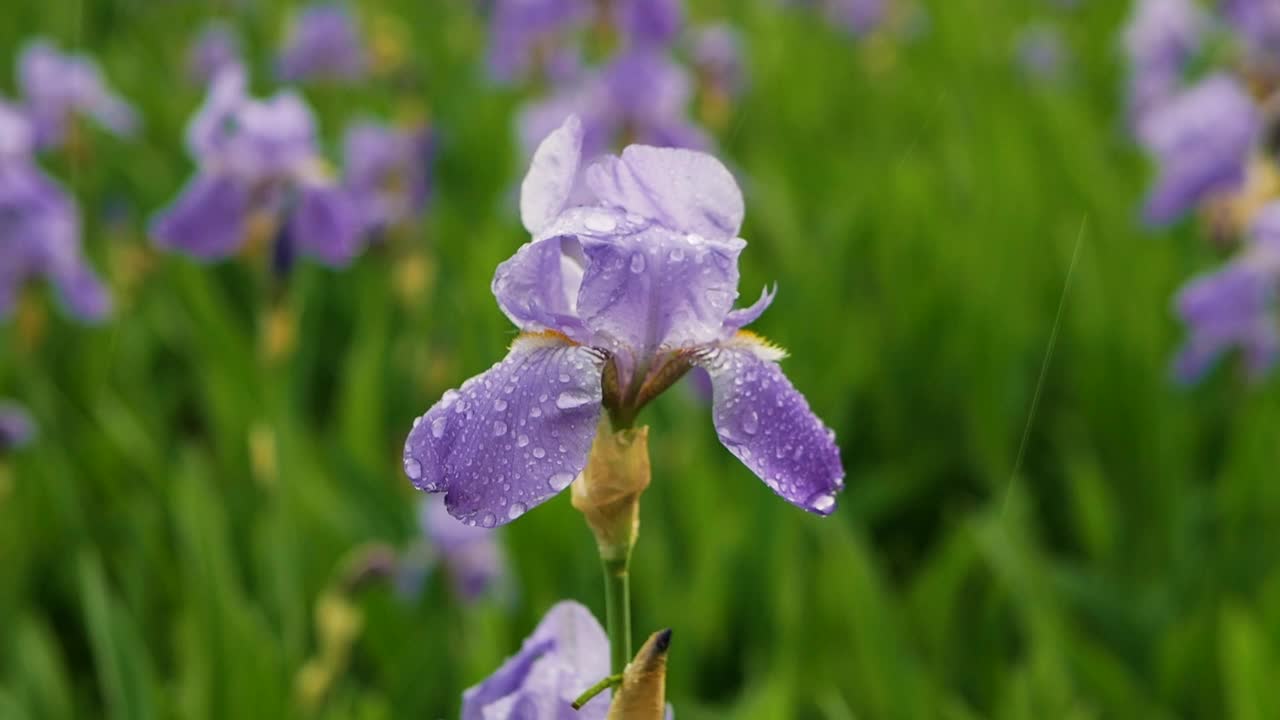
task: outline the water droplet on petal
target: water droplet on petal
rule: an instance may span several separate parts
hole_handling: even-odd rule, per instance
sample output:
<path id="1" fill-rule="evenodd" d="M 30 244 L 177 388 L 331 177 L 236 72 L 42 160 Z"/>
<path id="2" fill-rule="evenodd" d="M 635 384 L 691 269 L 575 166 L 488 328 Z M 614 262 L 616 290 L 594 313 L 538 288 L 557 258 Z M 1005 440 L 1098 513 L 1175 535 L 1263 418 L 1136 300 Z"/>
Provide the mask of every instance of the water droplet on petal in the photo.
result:
<path id="1" fill-rule="evenodd" d="M 486 513 L 481 519 L 480 523 L 483 527 L 488 528 L 492 528 L 496 523 L 496 516 L 492 513 Z"/>
<path id="2" fill-rule="evenodd" d="M 591 213 L 584 218 L 584 223 L 587 228 L 595 232 L 605 233 L 613 231 L 616 227 L 617 223 L 612 216 L 604 213 Z"/>
<path id="3" fill-rule="evenodd" d="M 544 449 L 540 447 L 537 447 L 533 449 L 532 453 L 534 457 L 539 459 L 544 458 L 546 453 Z"/>
<path id="4" fill-rule="evenodd" d="M 530 409 L 529 416 L 536 418 L 541 417 L 542 413 L 542 408 L 535 406 Z"/>
<path id="5" fill-rule="evenodd" d="M 759 430 L 759 417 L 756 411 L 752 410 L 743 418 L 742 425 L 743 431 L 749 435 L 754 434 Z"/>
<path id="6" fill-rule="evenodd" d="M 443 395 L 440 402 L 440 406 L 444 409 L 446 409 L 453 405 L 459 397 L 459 393 L 455 390 L 448 390 Z"/>
<path id="7" fill-rule="evenodd" d="M 524 434 L 520 434 L 517 438 L 517 446 L 522 448 L 528 445 L 530 441 L 528 436 Z"/>
<path id="8" fill-rule="evenodd" d="M 819 492 L 807 500 L 807 506 L 816 512 L 823 514 L 827 514 L 831 512 L 835 505 L 835 498 L 832 494 L 825 492 Z"/>
<path id="9" fill-rule="evenodd" d="M 588 392 L 580 390 L 569 390 L 561 393 L 557 398 L 555 403 L 558 408 L 562 410 L 568 410 L 581 407 L 591 402 L 595 399 L 594 395 Z"/>
<path id="10" fill-rule="evenodd" d="M 495 437 L 501 437 L 507 433 L 508 427 L 506 423 L 501 420 L 496 420 L 493 424 L 493 433 Z"/>
<path id="11" fill-rule="evenodd" d="M 674 262 L 679 262 L 683 261 L 685 257 L 685 251 L 681 248 L 678 247 L 671 250 L 669 254 L 669 259 Z"/>
<path id="12" fill-rule="evenodd" d="M 441 438 L 447 425 L 447 417 L 442 415 L 433 419 L 431 423 L 431 432 L 434 438 Z"/>
<path id="13" fill-rule="evenodd" d="M 508 402 L 500 398 L 494 401 L 494 410 L 501 412 L 506 410 L 508 406 Z"/>
<path id="14" fill-rule="evenodd" d="M 549 478 L 548 483 L 551 488 L 557 492 L 562 490 L 572 483 L 574 478 L 572 474 L 563 472 L 554 474 Z"/>
<path id="15" fill-rule="evenodd" d="M 644 255 L 641 253 L 634 253 L 631 258 L 630 265 L 631 272 L 639 274 L 643 272 L 646 266 L 646 261 Z"/>
<path id="16" fill-rule="evenodd" d="M 517 502 L 510 505 L 507 510 L 507 515 L 510 520 L 513 520 L 519 517 L 527 511 L 526 506 L 522 503 Z"/>
<path id="17" fill-rule="evenodd" d="M 414 480 L 420 479 L 422 475 L 422 468 L 420 463 L 413 457 L 406 457 L 403 462 L 404 470 L 409 479 Z"/>

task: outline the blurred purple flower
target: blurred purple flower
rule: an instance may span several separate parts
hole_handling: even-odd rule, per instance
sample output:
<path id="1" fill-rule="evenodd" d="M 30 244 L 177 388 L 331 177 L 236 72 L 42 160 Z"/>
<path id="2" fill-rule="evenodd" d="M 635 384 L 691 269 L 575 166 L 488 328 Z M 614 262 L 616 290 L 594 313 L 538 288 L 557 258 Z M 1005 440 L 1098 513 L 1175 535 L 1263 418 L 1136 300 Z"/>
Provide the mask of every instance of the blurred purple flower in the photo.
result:
<path id="1" fill-rule="evenodd" d="M 57 288 L 63 302 L 73 314 L 86 321 L 100 321 L 110 313 L 111 301 L 106 289 L 82 257 L 79 216 L 75 202 L 60 185 L 43 173 L 34 161 L 35 135 L 29 119 L 15 106 L 0 101 L 0 319 L 11 313 L 22 285 L 32 276 L 43 275 Z"/>
<path id="2" fill-rule="evenodd" d="M 1190 337 L 1175 362 L 1175 373 L 1183 381 L 1191 382 L 1201 377 L 1225 351 L 1235 347 L 1241 348 L 1249 374 L 1258 377 L 1273 367 L 1280 354 L 1280 315 L 1277 311 L 1277 294 L 1280 290 L 1280 203 L 1272 203 L 1261 210 L 1255 220 L 1246 246 L 1239 257 L 1218 271 L 1192 279 L 1176 297 L 1176 311 L 1189 328 Z"/>
<path id="3" fill-rule="evenodd" d="M 1242 183 L 1260 125 L 1259 111 L 1246 91 L 1230 76 L 1219 74 L 1210 76 L 1153 110 L 1144 117 L 1138 129 L 1140 142 L 1155 155 L 1160 168 L 1159 177 L 1145 204 L 1144 215 L 1148 222 L 1158 224 L 1170 222 L 1213 193 L 1234 189 Z"/>
<path id="4" fill-rule="evenodd" d="M 400 129 L 369 122 L 361 122 L 348 128 L 344 137 L 344 185 L 359 207 L 362 223 L 366 231 L 376 232 L 408 221 L 425 208 L 431 188 L 429 164 L 434 142 L 429 128 Z"/>
<path id="5" fill-rule="evenodd" d="M 285 90 L 266 100 L 254 100 L 245 94 L 243 73 L 234 69 L 221 73 L 209 90 L 208 97 L 187 130 L 187 147 L 197 161 L 197 172 L 173 204 L 153 218 L 151 232 L 159 246 L 182 251 L 201 259 L 220 259 L 238 250 L 247 239 L 251 220 L 264 219 L 278 231 L 274 253 L 287 264 L 298 250 L 334 267 L 347 264 L 360 249 L 363 226 L 357 201 L 329 175 L 317 147 L 314 118 L 299 94 Z"/>
<path id="6" fill-rule="evenodd" d="M 1192 0 L 1136 0 L 1133 14 L 1125 31 L 1124 42 L 1130 65 L 1130 110 L 1134 118 L 1138 120 L 1149 111 L 1174 96 L 1182 86 L 1186 68 L 1192 56 L 1200 47 L 1207 24 L 1206 18 Z"/>
<path id="7" fill-rule="evenodd" d="M 345 6 L 326 3 L 316 3 L 307 7 L 294 17 L 278 60 L 278 71 L 281 79 L 290 82 L 318 80 L 347 81 L 358 79 L 364 75 L 367 64 L 367 55 L 355 20 Z"/>
<path id="8" fill-rule="evenodd" d="M 1037 82 L 1054 83 L 1063 79 L 1067 70 L 1068 50 L 1061 32 L 1056 26 L 1037 24 L 1024 28 L 1016 37 L 1015 54 L 1018 66 L 1029 79 Z"/>
<path id="9" fill-rule="evenodd" d="M 9 401 L 0 400 L 0 452 L 25 446 L 33 439 L 36 433 L 36 426 L 29 413 L 21 406 Z"/>
<path id="10" fill-rule="evenodd" d="M 602 627 L 589 610 L 576 602 L 562 601 L 551 608 L 518 652 L 511 657 L 488 678 L 463 693 L 461 720 L 492 720 L 498 718 L 529 720 L 604 720 L 608 713 L 610 692 L 601 693 L 576 712 L 570 705 L 577 697 L 609 672 L 609 640 Z"/>
<path id="11" fill-rule="evenodd" d="M 454 592 L 464 601 L 474 602 L 491 590 L 507 575 L 506 561 L 494 530 L 466 525 L 453 517 L 446 510 L 444 500 L 438 496 L 430 495 L 423 498 L 419 514 L 420 527 L 429 547 L 434 550 L 449 575 Z"/>
<path id="12" fill-rule="evenodd" d="M 1270 67 L 1274 71 L 1280 63 L 1280 3 L 1275 0 L 1224 0 L 1222 12 L 1226 20 L 1239 35 L 1252 62 Z"/>
<path id="13" fill-rule="evenodd" d="M 189 76 L 196 82 L 203 85 L 210 83 L 224 70 L 242 67 L 240 40 L 233 28 L 227 23 L 220 21 L 212 21 L 202 29 L 188 53 L 187 67 Z"/>
<path id="14" fill-rule="evenodd" d="M 571 75 L 577 66 L 576 52 L 571 45 L 572 36 L 587 25 L 593 15 L 592 0 L 496 0 L 492 11 L 489 30 L 488 63 L 494 78 L 503 83 L 518 82 L 535 76 L 556 80 Z"/>
<path id="15" fill-rule="evenodd" d="M 693 33 L 691 41 L 691 54 L 696 72 L 705 89 L 729 97 L 737 96 L 746 84 L 741 37 L 736 29 L 725 23 L 716 23 L 699 28 Z"/>
<path id="16" fill-rule="evenodd" d="M 583 124 L 572 116 L 538 148 L 522 186 L 521 216 L 533 239 L 496 270 L 492 289 L 502 310 L 523 331 L 504 360 L 445 396 L 414 424 L 404 450 L 404 471 L 421 491 L 446 493 L 448 512 L 468 523 L 492 526 L 512 520 L 566 488 L 584 468 L 603 407 L 627 420 L 692 366 L 706 367 L 714 381 L 713 421 L 722 443 L 782 498 L 814 513 L 831 513 L 845 476 L 833 437 L 777 365 L 785 353 L 741 328 L 757 319 L 773 300 L 767 291 L 750 308 L 732 309 L 738 294 L 737 257 L 747 244 L 737 236 L 744 213 L 743 197 L 731 173 L 713 156 L 686 150 L 634 145 L 583 168 Z M 584 187 L 590 204 L 570 207 L 572 194 Z M 640 388 L 623 397 L 620 388 Z"/>
<path id="17" fill-rule="evenodd" d="M 854 35 L 865 35 L 877 29 L 887 18 L 888 0 L 826 0 L 826 13 L 831 22 L 843 28 Z"/>
<path id="18" fill-rule="evenodd" d="M 684 20 L 683 0 L 618 0 L 617 5 L 617 22 L 620 30 L 633 46 L 666 46 L 674 40 L 682 28 Z"/>
<path id="19" fill-rule="evenodd" d="M 662 147 L 680 147 L 694 149 L 709 149 L 713 143 L 703 130 L 688 119 L 688 108 L 692 94 L 692 85 L 686 68 L 673 61 L 667 52 L 652 47 L 623 52 L 606 67 L 583 76 L 581 80 L 549 98 L 522 110 L 518 120 L 520 138 L 526 157 L 531 157 L 539 142 L 558 127 L 571 115 L 580 116 L 583 127 L 583 156 L 589 159 L 621 144 L 640 143 Z"/>
<path id="20" fill-rule="evenodd" d="M 37 146 L 41 148 L 57 147 L 65 140 L 69 122 L 77 115 L 89 116 L 105 129 L 122 136 L 132 136 L 140 124 L 135 109 L 106 85 L 98 64 L 87 55 L 62 53 L 45 39 L 39 38 L 28 42 L 20 52 L 17 69 L 18 83 L 26 110 L 30 116 Z"/>

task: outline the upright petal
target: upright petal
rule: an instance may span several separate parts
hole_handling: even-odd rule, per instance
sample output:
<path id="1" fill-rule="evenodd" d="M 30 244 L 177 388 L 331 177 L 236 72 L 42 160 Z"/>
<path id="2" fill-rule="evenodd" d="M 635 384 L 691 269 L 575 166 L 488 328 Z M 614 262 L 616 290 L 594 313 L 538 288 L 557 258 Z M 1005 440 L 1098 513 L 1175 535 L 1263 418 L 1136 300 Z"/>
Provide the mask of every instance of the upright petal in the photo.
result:
<path id="1" fill-rule="evenodd" d="M 333 266 L 343 266 L 349 263 L 359 251 L 362 232 L 364 226 L 359 208 L 350 194 L 343 188 L 336 186 L 305 186 L 300 189 L 296 205 L 288 221 L 289 237 L 298 247 L 326 264 Z"/>
<path id="2" fill-rule="evenodd" d="M 581 342 L 586 339 L 585 328 L 577 317 L 577 294 L 582 282 L 583 272 L 582 251 L 577 239 L 570 234 L 527 243 L 497 268 L 492 284 L 492 290 L 503 312 L 522 330 L 534 332 L 553 329 Z"/>
<path id="3" fill-rule="evenodd" d="M 221 174 L 200 173 L 194 177 L 172 205 L 158 214 L 151 224 L 151 233 L 157 244 L 163 248 L 180 250 L 200 259 L 217 259 L 233 253 L 245 239 L 249 208 L 248 190 L 237 179 Z"/>
<path id="4" fill-rule="evenodd" d="M 445 493 L 449 513 L 463 521 L 488 527 L 508 522 L 567 487 L 584 468 L 601 410 L 601 363 L 592 350 L 567 343 L 554 334 L 519 337 L 506 358 L 486 372 L 467 381 L 458 391 L 450 391 L 414 424 L 404 451 L 404 471 L 420 490 Z"/>
<path id="5" fill-rule="evenodd" d="M 691 150 L 634 145 L 625 149 L 620 158 L 607 158 L 588 169 L 586 179 L 589 186 L 601 201 L 658 221 L 672 229 L 718 239 L 734 238 L 739 231 L 744 213 L 743 198 L 734 178 L 725 166 L 712 156 Z"/>
<path id="6" fill-rule="evenodd" d="M 660 350 L 704 344 L 720 339 L 721 329 L 737 296 L 738 271 L 737 259 L 746 242 L 739 240 L 707 240 L 699 236 L 671 232 L 663 226 L 653 225 L 638 232 L 614 237 L 579 237 L 589 262 L 578 298 L 578 313 L 599 343 L 613 350 L 624 348 L 644 354 Z"/>
<path id="7" fill-rule="evenodd" d="M 786 377 L 777 363 L 783 352 L 744 333 L 709 354 L 701 363 L 711 375 L 713 386 L 713 420 L 722 443 L 776 493 L 791 503 L 811 512 L 826 515 L 834 511 L 837 494 L 844 486 L 844 471 L 833 434 L 811 410 L 807 402 Z"/>
<path id="8" fill-rule="evenodd" d="M 532 233 L 536 234 L 554 219 L 563 210 L 573 191 L 580 164 L 583 135 L 583 125 L 577 115 L 569 115 L 562 125 L 545 138 L 534 153 L 529 170 L 524 179 L 521 188 L 520 208 L 523 225 Z"/>
<path id="9" fill-rule="evenodd" d="M 619 24 L 632 43 L 644 45 L 664 45 L 670 42 L 679 34 L 684 18 L 684 9 L 681 0 L 623 0 L 618 8 Z"/>

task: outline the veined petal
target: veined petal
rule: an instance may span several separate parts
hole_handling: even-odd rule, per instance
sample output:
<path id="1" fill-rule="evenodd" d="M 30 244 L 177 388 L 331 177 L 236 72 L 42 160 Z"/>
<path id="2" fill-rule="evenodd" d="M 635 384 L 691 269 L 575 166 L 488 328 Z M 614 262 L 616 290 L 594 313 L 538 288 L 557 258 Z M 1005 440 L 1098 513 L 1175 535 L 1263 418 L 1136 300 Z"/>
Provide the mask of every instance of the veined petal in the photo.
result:
<path id="1" fill-rule="evenodd" d="M 229 255 L 239 247 L 245 238 L 249 207 L 249 193 L 242 183 L 228 176 L 202 173 L 195 176 L 172 205 L 158 214 L 151 224 L 151 233 L 156 243 L 162 247 L 181 250 L 197 258 L 214 259 Z"/>
<path id="2" fill-rule="evenodd" d="M 584 468 L 601 410 L 601 363 L 593 351 L 549 334 L 519 337 L 506 358 L 486 372 L 467 381 L 458 391 L 450 391 L 415 423 L 403 451 L 405 472 L 418 488 L 428 492 L 445 492 L 449 513 L 462 521 L 488 527 L 507 523 L 567 487 Z"/>
<path id="3" fill-rule="evenodd" d="M 576 298 L 583 276 L 582 250 L 575 237 L 568 235 L 527 243 L 512 257 L 500 264 L 495 273 L 491 288 L 502 310 L 514 324 L 526 331 L 556 330 L 572 338 L 582 339 L 585 331 L 577 317 Z"/>
<path id="4" fill-rule="evenodd" d="M 603 238 L 580 236 L 583 250 L 589 261 L 578 298 L 578 314 L 600 344 L 618 350 L 644 353 L 710 343 L 720 339 L 723 325 L 737 297 L 738 270 L 737 259 L 746 242 L 739 239 L 715 240 L 670 231 L 666 227 L 654 225 L 638 232 Z"/>
<path id="5" fill-rule="evenodd" d="M 548 135 L 538 147 L 533 156 L 529 170 L 522 182 L 520 204 L 522 223 L 531 233 L 536 234 L 554 219 L 565 206 L 572 193 L 580 165 L 583 134 L 582 122 L 577 115 L 569 115 L 560 127 Z"/>
<path id="6" fill-rule="evenodd" d="M 776 493 L 791 503 L 811 512 L 826 515 L 834 511 L 837 493 L 844 487 L 844 472 L 834 435 L 811 410 L 807 402 L 784 375 L 777 362 L 783 355 L 782 351 L 744 332 L 711 352 L 700 364 L 710 373 L 713 386 L 713 420 L 722 443 Z"/>
<path id="7" fill-rule="evenodd" d="M 744 214 L 744 202 L 737 184 L 729 170 L 713 156 L 692 150 L 634 145 L 625 148 L 620 158 L 606 157 L 588 169 L 586 179 L 588 185 L 601 201 L 658 221 L 672 229 L 719 239 L 734 238 L 739 231 Z"/>

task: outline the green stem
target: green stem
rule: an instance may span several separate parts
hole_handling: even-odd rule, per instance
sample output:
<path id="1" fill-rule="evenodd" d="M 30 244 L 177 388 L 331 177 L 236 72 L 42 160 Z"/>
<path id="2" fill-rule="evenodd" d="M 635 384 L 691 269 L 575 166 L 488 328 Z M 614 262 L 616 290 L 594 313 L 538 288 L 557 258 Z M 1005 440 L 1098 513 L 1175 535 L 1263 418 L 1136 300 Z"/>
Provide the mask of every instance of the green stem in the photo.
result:
<path id="1" fill-rule="evenodd" d="M 582 693 L 571 705 L 574 710 L 579 710 L 588 702 L 606 689 L 611 689 L 620 686 L 622 682 L 622 675 L 611 675 L 603 679 Z"/>
<path id="2" fill-rule="evenodd" d="M 610 641 L 611 657 L 611 672 L 615 674 L 622 673 L 632 656 L 629 575 L 629 551 L 624 558 L 616 559 L 604 559 L 606 610 L 606 626 Z"/>

